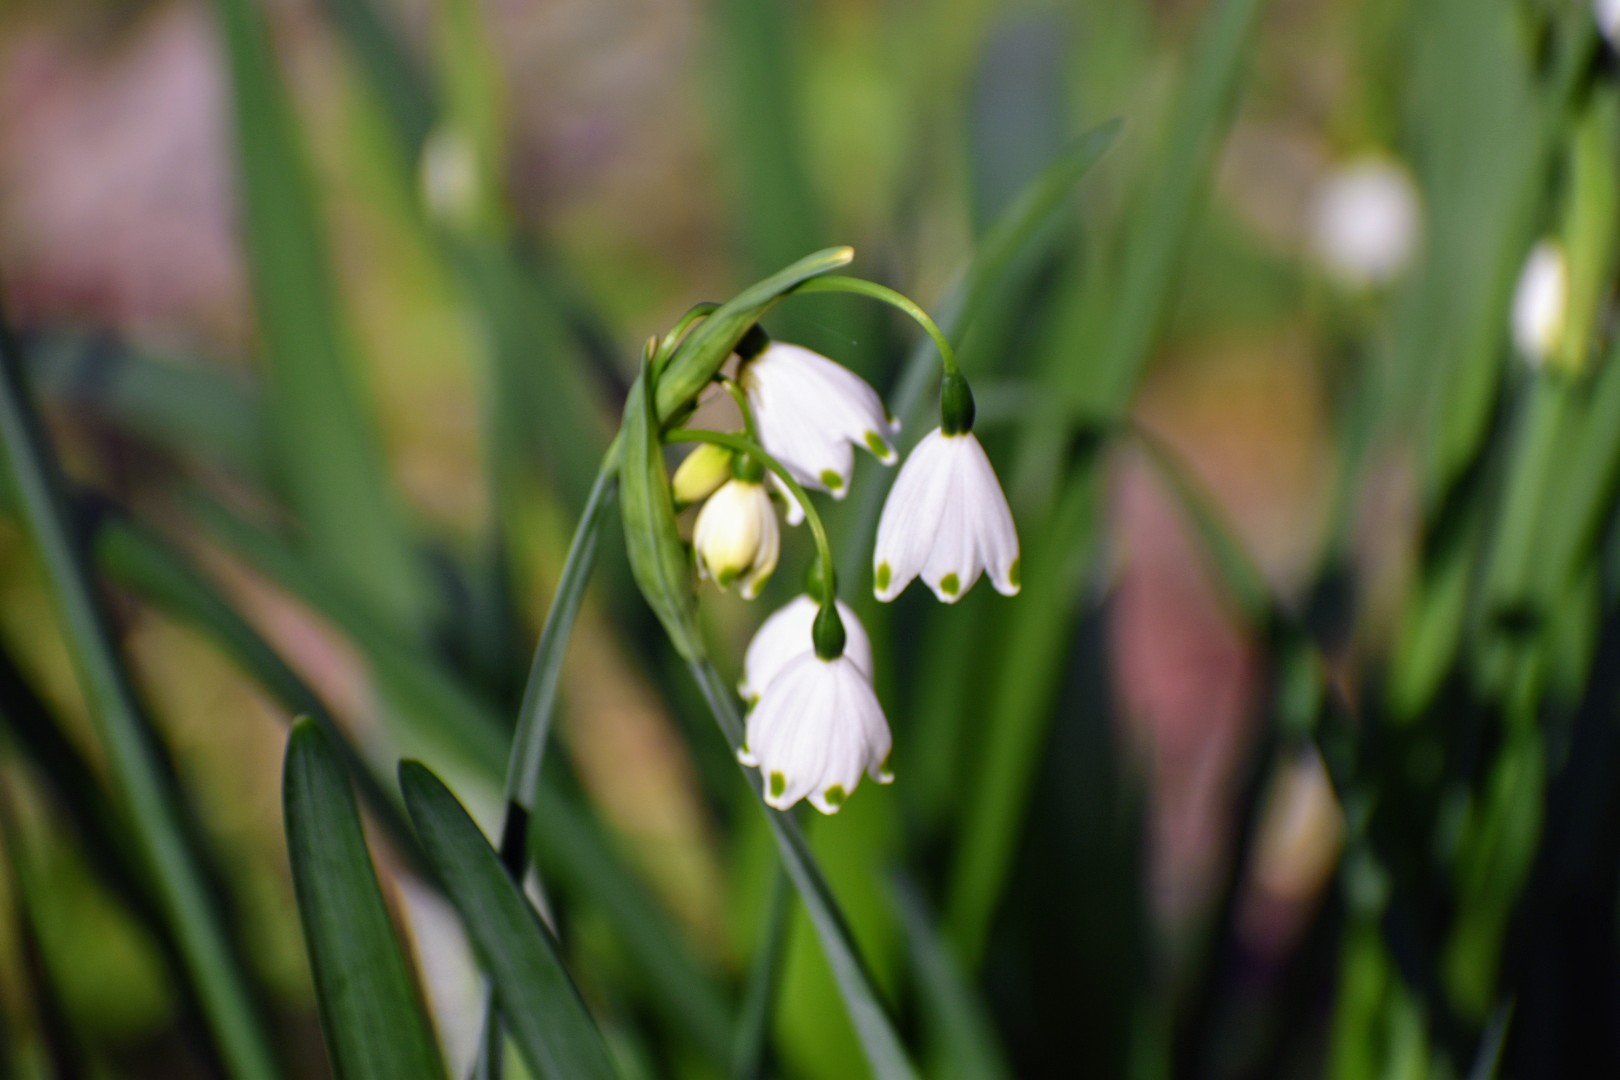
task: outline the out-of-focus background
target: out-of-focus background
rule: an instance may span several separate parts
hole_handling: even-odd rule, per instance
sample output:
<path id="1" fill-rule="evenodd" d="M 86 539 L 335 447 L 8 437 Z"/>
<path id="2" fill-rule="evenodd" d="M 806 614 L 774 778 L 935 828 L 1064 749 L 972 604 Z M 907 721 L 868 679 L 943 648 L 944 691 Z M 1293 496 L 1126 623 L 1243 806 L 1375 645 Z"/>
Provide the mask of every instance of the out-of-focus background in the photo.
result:
<path id="1" fill-rule="evenodd" d="M 1525 463 L 1535 374 L 1511 345 L 1511 290 L 1534 238 L 1561 235 L 1572 254 L 1572 411 L 1598 399 L 1616 201 L 1614 75 L 1586 4 L 1499 0 L 1076 0 L 1070 4 L 870 0 L 8 0 L 0 9 L 0 294 L 87 530 L 134 529 L 175 555 L 315 692 L 385 782 L 401 755 L 429 761 L 492 831 L 509 728 L 568 538 L 648 334 L 817 248 L 853 244 L 856 272 L 904 291 L 953 327 L 964 270 L 1084 132 L 1122 117 L 1118 142 L 1021 235 L 956 339 L 980 397 L 980 430 L 1018 515 L 1029 570 L 1017 600 L 978 590 L 949 610 L 914 589 L 889 609 L 869 600 L 870 517 L 859 496 L 892 476 L 863 458 L 851 498 L 830 512 L 849 592 L 876 639 L 898 782 L 862 788 L 838 817 L 810 824 L 815 849 L 926 1076 L 1570 1076 L 1619 1061 L 1609 600 L 1601 542 L 1613 514 L 1610 433 L 1597 418 L 1571 451 L 1594 472 L 1592 521 L 1530 630 L 1483 610 L 1512 492 L 1557 484 Z M 613 541 L 569 652 L 552 786 L 572 816 L 548 863 L 545 820 L 534 824 L 567 955 L 628 1076 L 725 1076 L 726 1019 L 674 1012 L 620 901 L 629 886 L 689 968 L 734 1004 L 768 936 L 773 849 L 691 686 L 638 599 Z M 217 1073 L 195 997 L 117 858 L 119 805 L 35 548 L 9 511 L 0 521 L 0 627 L 7 691 L 0 755 L 7 877 L 0 891 L 1 1074 L 182 1077 Z M 289 1076 L 325 1076 L 319 1024 L 282 833 L 281 764 L 291 708 L 157 570 L 97 540 L 120 646 L 187 808 Z M 454 1073 L 478 1040 L 479 982 L 451 910 L 376 828 L 372 844 Z M 770 1075 L 860 1076 L 865 1059 L 807 921 L 792 908 L 770 1028 Z M 765 326 L 851 366 L 894 402 L 916 330 L 849 297 L 790 300 Z M 706 632 L 728 676 L 761 615 L 793 594 L 811 546 L 790 530 L 778 582 L 754 605 L 704 588 Z M 54 759 L 17 717 L 33 708 L 65 742 Z M 62 784 L 64 753 L 104 795 Z"/>

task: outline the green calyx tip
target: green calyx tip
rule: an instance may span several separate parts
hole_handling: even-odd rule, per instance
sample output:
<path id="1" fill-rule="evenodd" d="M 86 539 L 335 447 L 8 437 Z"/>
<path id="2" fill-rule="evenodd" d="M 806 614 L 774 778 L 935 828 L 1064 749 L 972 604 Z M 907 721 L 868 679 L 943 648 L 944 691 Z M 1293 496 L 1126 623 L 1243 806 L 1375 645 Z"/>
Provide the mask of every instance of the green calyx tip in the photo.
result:
<path id="1" fill-rule="evenodd" d="M 771 340 L 768 334 L 756 323 L 747 330 L 739 341 L 734 351 L 745 362 L 757 356 L 769 346 Z"/>
<path id="2" fill-rule="evenodd" d="M 813 639 L 816 656 L 825 661 L 832 661 L 843 655 L 847 636 L 842 620 L 836 609 L 835 601 L 830 596 L 824 599 L 813 624 Z"/>
<path id="3" fill-rule="evenodd" d="M 941 389 L 941 428 L 946 435 L 958 435 L 970 433 L 974 427 L 976 408 L 972 392 L 965 378 L 958 373 L 953 372 L 945 377 Z"/>
<path id="4" fill-rule="evenodd" d="M 940 587 L 941 591 L 950 596 L 954 596 L 960 591 L 960 578 L 956 573 L 952 572 L 945 575 L 940 582 Z"/>
<path id="5" fill-rule="evenodd" d="M 886 561 L 878 565 L 875 574 L 875 584 L 877 589 L 881 591 L 887 589 L 892 579 L 892 569 Z"/>
<path id="6" fill-rule="evenodd" d="M 867 431 L 864 437 L 865 444 L 876 457 L 887 458 L 893 451 L 886 441 L 877 432 Z"/>
<path id="7" fill-rule="evenodd" d="M 836 492 L 843 486 L 843 479 L 839 473 L 831 469 L 826 469 L 821 472 L 819 478 L 823 484 L 829 491 Z"/>
<path id="8" fill-rule="evenodd" d="M 1009 580 L 1013 587 L 1017 588 L 1021 587 L 1021 559 L 1015 559 L 1010 566 L 1008 573 Z"/>
<path id="9" fill-rule="evenodd" d="M 846 801 L 847 795 L 841 785 L 833 785 L 826 789 L 823 795 L 823 799 L 829 807 L 839 807 Z"/>
<path id="10" fill-rule="evenodd" d="M 738 480 L 751 483 L 759 483 L 763 481 L 765 470 L 763 463 L 753 454 L 733 454 L 731 468 L 733 477 Z"/>
<path id="11" fill-rule="evenodd" d="M 768 789 L 770 796 L 774 798 L 781 797 L 785 790 L 785 778 L 784 774 L 778 771 L 773 771 L 769 777 Z"/>

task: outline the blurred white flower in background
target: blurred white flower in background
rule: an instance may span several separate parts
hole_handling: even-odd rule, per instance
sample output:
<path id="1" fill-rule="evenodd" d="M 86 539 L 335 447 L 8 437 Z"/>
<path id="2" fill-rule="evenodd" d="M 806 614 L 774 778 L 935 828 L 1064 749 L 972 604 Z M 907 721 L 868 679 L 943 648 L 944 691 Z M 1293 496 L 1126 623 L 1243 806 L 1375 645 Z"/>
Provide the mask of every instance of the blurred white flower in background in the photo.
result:
<path id="1" fill-rule="evenodd" d="M 1595 0 L 1593 7 L 1594 17 L 1599 30 L 1612 48 L 1620 49 L 1620 0 Z"/>
<path id="2" fill-rule="evenodd" d="M 1309 212 L 1309 238 L 1313 252 L 1328 272 L 1349 286 L 1358 288 L 1388 283 L 1410 263 L 1420 240 L 1422 211 L 1418 191 L 1405 167 L 1385 156 L 1368 156 L 1346 163 L 1331 171 L 1315 190 Z"/>
<path id="3" fill-rule="evenodd" d="M 1568 270 L 1563 248 L 1556 240 L 1543 239 L 1530 251 L 1519 278 L 1512 303 L 1512 333 L 1516 349 L 1532 367 L 1540 367 L 1557 352 L 1563 332 L 1568 296 Z"/>

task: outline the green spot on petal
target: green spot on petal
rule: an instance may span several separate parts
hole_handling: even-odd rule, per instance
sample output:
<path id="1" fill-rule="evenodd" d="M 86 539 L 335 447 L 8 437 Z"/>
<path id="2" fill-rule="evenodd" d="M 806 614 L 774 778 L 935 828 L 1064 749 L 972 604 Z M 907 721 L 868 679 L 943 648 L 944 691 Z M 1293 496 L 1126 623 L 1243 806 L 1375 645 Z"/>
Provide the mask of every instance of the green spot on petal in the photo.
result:
<path id="1" fill-rule="evenodd" d="M 886 562 L 879 564 L 876 570 L 875 579 L 876 586 L 878 590 L 885 590 L 888 588 L 892 578 L 892 571 L 890 565 Z"/>
<path id="2" fill-rule="evenodd" d="M 833 807 L 838 807 L 842 805 L 847 797 L 843 788 L 839 785 L 833 785 L 824 792 L 823 798 L 827 805 Z"/>
<path id="3" fill-rule="evenodd" d="M 839 473 L 831 469 L 822 470 L 819 477 L 824 486 L 830 491 L 838 491 L 843 485 L 843 479 Z"/>
<path id="4" fill-rule="evenodd" d="M 881 458 L 889 456 L 892 451 L 886 442 L 877 432 L 867 431 L 865 435 L 865 443 L 872 453 Z"/>
<path id="5" fill-rule="evenodd" d="M 946 595 L 953 596 L 957 594 L 960 589 L 960 581 L 959 576 L 953 572 L 944 576 L 940 582 L 940 588 Z"/>
<path id="6" fill-rule="evenodd" d="M 1008 578 L 1012 586 L 1016 588 L 1021 587 L 1021 559 L 1015 559 L 1010 566 L 1008 573 Z"/>
<path id="7" fill-rule="evenodd" d="M 723 589 L 727 588 L 734 583 L 739 575 L 739 570 L 728 568 L 719 572 L 716 576 L 716 582 Z"/>
<path id="8" fill-rule="evenodd" d="M 781 797 L 785 790 L 785 778 L 784 774 L 778 771 L 774 771 L 770 774 L 769 781 L 769 793 L 771 797 L 776 798 Z"/>

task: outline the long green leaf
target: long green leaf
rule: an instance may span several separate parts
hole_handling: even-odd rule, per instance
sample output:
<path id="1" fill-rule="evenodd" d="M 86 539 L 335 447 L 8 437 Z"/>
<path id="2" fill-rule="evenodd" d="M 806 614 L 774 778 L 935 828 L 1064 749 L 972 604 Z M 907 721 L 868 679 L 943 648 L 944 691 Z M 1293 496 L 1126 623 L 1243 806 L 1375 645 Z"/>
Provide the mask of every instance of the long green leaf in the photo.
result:
<path id="1" fill-rule="evenodd" d="M 354 388 L 351 349 L 342 320 L 314 191 L 263 25 L 250 0 L 216 0 L 233 84 L 244 229 L 257 317 L 267 356 L 271 429 L 279 479 L 306 530 L 310 552 L 342 576 L 380 613 L 419 628 L 426 622 L 432 598 L 387 483 L 388 474 L 366 410 Z"/>
<path id="2" fill-rule="evenodd" d="M 211 902 L 200 853 L 191 848 L 179 804 L 138 707 L 88 566 L 83 538 L 71 528 L 64 485 L 44 430 L 24 387 L 23 362 L 0 315 L 0 437 L 10 484 L 20 506 L 23 523 L 43 566 L 72 657 L 133 834 L 222 1053 L 239 1077 L 268 1080 L 278 1073 L 252 999 L 249 978 L 236 961 L 220 916 Z"/>
<path id="3" fill-rule="evenodd" d="M 775 839 L 784 866 L 806 908 L 871 1068 L 879 1080 L 900 1080 L 917 1076 L 842 912 L 794 817 L 771 809 L 759 797 L 758 802 Z M 733 691 L 706 658 L 688 665 L 716 722 L 731 748 L 742 745 L 744 726 Z M 757 772 L 743 770 L 757 797 L 761 794 Z"/>
<path id="4" fill-rule="evenodd" d="M 458 910 L 481 964 L 493 981 L 508 1028 L 526 1061 L 542 1076 L 586 1080 L 616 1076 L 605 1045 L 557 951 L 557 945 L 478 828 L 452 793 L 425 766 L 407 760 L 400 767 L 400 782 L 408 810 L 427 856 L 438 872 L 449 897 Z"/>
<path id="5" fill-rule="evenodd" d="M 294 723 L 284 767 L 283 798 L 289 857 L 327 1044 L 337 1076 L 346 1080 L 407 1080 L 444 1077 L 444 1067 L 406 961 L 401 953 L 372 863 L 349 782 L 331 745 L 315 722 L 306 718 Z"/>

